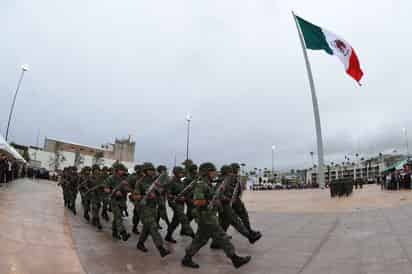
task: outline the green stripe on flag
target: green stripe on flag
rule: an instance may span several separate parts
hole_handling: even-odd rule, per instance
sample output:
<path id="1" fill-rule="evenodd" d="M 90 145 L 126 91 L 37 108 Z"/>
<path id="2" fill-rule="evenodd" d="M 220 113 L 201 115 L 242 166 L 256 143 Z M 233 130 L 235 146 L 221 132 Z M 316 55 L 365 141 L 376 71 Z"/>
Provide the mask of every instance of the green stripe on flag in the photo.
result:
<path id="1" fill-rule="evenodd" d="M 325 37 L 324 33 L 323 33 L 321 28 L 303 19 L 298 16 L 296 16 L 297 19 L 305 41 L 306 46 L 308 49 L 317 50 L 325 50 L 328 54 L 333 55 L 333 51 L 332 50 L 329 46 Z"/>

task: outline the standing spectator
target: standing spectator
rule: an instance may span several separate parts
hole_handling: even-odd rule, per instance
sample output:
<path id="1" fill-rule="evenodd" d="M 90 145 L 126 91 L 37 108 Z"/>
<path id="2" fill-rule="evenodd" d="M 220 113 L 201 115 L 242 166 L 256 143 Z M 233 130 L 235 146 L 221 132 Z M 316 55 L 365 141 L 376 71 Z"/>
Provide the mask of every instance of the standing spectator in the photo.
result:
<path id="1" fill-rule="evenodd" d="M 6 160 L 5 156 L 1 156 L 0 159 L 0 185 L 4 184 L 6 180 L 7 166 Z"/>

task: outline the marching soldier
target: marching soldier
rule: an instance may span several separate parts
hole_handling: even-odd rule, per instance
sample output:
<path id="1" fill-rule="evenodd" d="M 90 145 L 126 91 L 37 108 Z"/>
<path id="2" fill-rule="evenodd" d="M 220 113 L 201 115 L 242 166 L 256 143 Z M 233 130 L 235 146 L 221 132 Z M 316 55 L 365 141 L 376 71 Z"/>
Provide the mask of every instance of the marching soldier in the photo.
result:
<path id="1" fill-rule="evenodd" d="M 137 227 L 139 223 L 140 218 L 139 205 L 139 201 L 134 199 L 134 195 L 130 195 L 129 197 L 132 203 L 134 204 L 133 217 L 132 222 L 133 220 L 133 225 L 132 232 L 135 234 L 139 234 L 138 228 Z M 134 169 L 135 173 L 130 175 L 128 178 L 128 181 L 130 189 L 134 190 L 137 182 L 144 176 L 142 172 L 142 166 L 140 165 L 135 165 Z"/>
<path id="2" fill-rule="evenodd" d="M 80 183 L 78 187 L 79 193 L 80 191 L 81 201 L 83 208 L 84 213 L 83 216 L 87 221 L 90 221 L 90 218 L 89 214 L 91 207 L 91 196 L 89 192 L 88 191 L 91 185 L 91 178 L 90 171 L 91 171 L 90 167 L 84 167 L 81 171 L 79 178 Z"/>
<path id="3" fill-rule="evenodd" d="M 78 193 L 79 176 L 78 176 L 77 172 L 77 168 L 73 166 L 73 167 L 70 168 L 68 179 L 69 183 L 68 184 L 68 194 L 69 198 L 68 207 L 73 213 L 75 216 L 76 214 L 76 201 Z"/>
<path id="4" fill-rule="evenodd" d="M 221 177 L 218 183 L 217 188 L 223 183 L 223 194 L 220 199 L 219 216 L 219 223 L 225 232 L 231 224 L 240 234 L 248 239 L 250 243 L 254 243 L 261 238 L 261 235 L 262 234 L 250 231 L 244 224 L 238 215 L 236 214 L 231 205 L 232 196 L 235 191 L 235 185 L 232 179 L 234 175 L 233 171 L 232 166 L 224 165 L 221 169 Z M 210 247 L 213 249 L 218 249 L 221 247 L 213 240 Z"/>
<path id="5" fill-rule="evenodd" d="M 182 181 L 184 174 L 184 168 L 178 166 L 173 169 L 174 176 L 168 184 L 166 189 L 168 201 L 169 206 L 173 209 L 173 218 L 169 227 L 166 235 L 165 240 L 172 243 L 176 243 L 176 241 L 173 237 L 173 234 L 178 225 L 181 224 L 182 228 L 182 235 L 188 236 L 194 238 L 194 233 L 185 214 L 184 209 L 185 201 L 186 199 L 184 195 L 178 197 L 185 187 Z"/>
<path id="6" fill-rule="evenodd" d="M 92 225 L 97 227 L 101 231 L 102 227 L 99 216 L 101 205 L 105 195 L 104 188 L 104 182 L 105 178 L 98 165 L 94 165 L 92 168 L 92 178 L 91 182 L 92 182 L 90 190 L 90 194 L 92 217 Z"/>
<path id="7" fill-rule="evenodd" d="M 211 238 L 221 246 L 227 257 L 230 258 L 234 266 L 238 268 L 249 262 L 251 258 L 250 256 L 242 257 L 235 254 L 235 249 L 228 236 L 218 223 L 217 211 L 212 201 L 216 200 L 214 196 L 215 195 L 212 183 L 213 178 L 216 176 L 216 167 L 211 163 L 203 163 L 199 168 L 199 173 L 201 177 L 201 180 L 197 182 L 194 191 L 194 198 L 193 202 L 196 207 L 194 211 L 195 217 L 198 227 L 195 237 L 189 247 L 187 247 L 185 256 L 182 261 L 183 266 L 194 268 L 199 268 L 199 265 L 193 262 L 192 258 L 209 240 Z"/>
<path id="8" fill-rule="evenodd" d="M 114 174 L 107 178 L 105 182 L 105 192 L 110 194 L 110 201 L 111 207 L 113 214 L 112 231 L 112 235 L 114 239 L 121 239 L 126 242 L 129 239 L 130 235 L 126 230 L 123 223 L 122 212 L 124 201 L 127 197 L 129 191 L 128 182 L 124 180 L 124 176 L 127 171 L 126 167 L 120 163 L 115 163 L 113 167 L 114 169 Z"/>
<path id="9" fill-rule="evenodd" d="M 163 246 L 163 240 L 158 230 L 157 216 L 158 216 L 159 201 L 161 193 L 159 179 L 155 177 L 155 169 L 152 163 L 143 163 L 143 169 L 144 177 L 136 185 L 134 195 L 136 200 L 140 201 L 140 216 L 143 224 L 143 228 L 136 247 L 143 252 L 148 252 L 148 251 L 144 244 L 148 237 L 150 235 L 161 256 L 164 257 L 171 253 Z M 159 176 L 165 176 L 163 174 Z"/>
<path id="10" fill-rule="evenodd" d="M 258 235 L 261 237 L 261 233 L 252 229 L 251 226 L 249 217 L 248 212 L 242 200 L 241 199 L 243 188 L 240 181 L 239 174 L 240 169 L 240 165 L 236 163 L 232 163 L 231 166 L 232 167 L 234 176 L 232 176 L 233 179 L 232 184 L 236 189 L 236 185 L 238 185 L 237 189 L 238 189 L 237 193 L 234 193 L 235 195 L 232 200 L 232 207 L 234 211 L 240 218 L 244 224 L 251 234 Z"/>
<path id="11" fill-rule="evenodd" d="M 186 176 L 183 182 L 185 186 L 185 187 L 191 184 L 193 182 L 192 181 L 196 180 L 197 174 L 197 170 L 198 168 L 196 164 L 195 164 L 190 160 L 189 160 L 185 162 L 186 164 L 185 170 L 186 172 Z M 192 214 L 193 210 L 195 207 L 193 204 L 193 191 L 188 191 L 187 195 L 186 196 L 186 205 L 187 209 L 186 214 L 189 224 L 193 219 L 194 218 Z"/>
<path id="12" fill-rule="evenodd" d="M 170 223 L 167 215 L 166 202 L 166 198 L 165 194 L 164 189 L 165 186 L 162 186 L 160 195 L 159 200 L 159 208 L 157 220 L 158 226 L 158 227 L 161 231 L 162 227 L 160 225 L 160 219 L 163 219 L 167 225 L 168 229 L 170 225 Z M 157 174 L 159 175 L 163 173 L 167 173 L 167 167 L 163 165 L 159 165 L 157 168 Z"/>
<path id="13" fill-rule="evenodd" d="M 110 193 L 108 193 L 104 192 L 104 195 L 101 197 L 103 198 L 102 205 L 102 209 L 101 216 L 104 220 L 108 222 L 110 219 L 108 213 L 109 206 L 110 200 L 109 201 Z M 111 174 L 109 169 L 105 166 L 102 169 L 102 175 L 104 180 L 106 180 Z"/>

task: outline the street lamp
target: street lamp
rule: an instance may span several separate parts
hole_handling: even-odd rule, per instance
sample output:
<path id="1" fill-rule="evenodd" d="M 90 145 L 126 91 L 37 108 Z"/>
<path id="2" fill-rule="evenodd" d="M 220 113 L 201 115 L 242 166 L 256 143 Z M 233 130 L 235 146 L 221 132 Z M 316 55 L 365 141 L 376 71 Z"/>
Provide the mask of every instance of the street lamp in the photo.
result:
<path id="1" fill-rule="evenodd" d="M 310 153 L 312 161 L 312 167 L 314 167 L 314 152 L 311 151 Z"/>
<path id="2" fill-rule="evenodd" d="M 186 115 L 187 127 L 187 136 L 186 153 L 186 160 L 190 159 L 189 158 L 189 146 L 190 130 L 190 124 L 192 117 L 189 113 Z"/>
<path id="3" fill-rule="evenodd" d="M 407 157 L 409 160 L 409 150 L 408 139 L 407 130 L 408 129 L 404 128 L 402 130 L 404 134 L 405 138 L 405 142 L 406 148 Z"/>
<path id="4" fill-rule="evenodd" d="M 276 148 L 276 146 L 274 145 L 271 146 L 272 156 L 272 177 L 274 177 L 274 152 Z"/>
<path id="5" fill-rule="evenodd" d="M 18 93 L 19 90 L 24 76 L 24 73 L 29 70 L 28 64 L 27 66 L 26 64 L 21 67 L 21 72 L 19 80 L 15 92 L 10 110 L 9 114 L 7 127 L 6 132 L 5 140 L 7 141 L 8 140 L 8 136 L 11 120 L 15 104 Z"/>

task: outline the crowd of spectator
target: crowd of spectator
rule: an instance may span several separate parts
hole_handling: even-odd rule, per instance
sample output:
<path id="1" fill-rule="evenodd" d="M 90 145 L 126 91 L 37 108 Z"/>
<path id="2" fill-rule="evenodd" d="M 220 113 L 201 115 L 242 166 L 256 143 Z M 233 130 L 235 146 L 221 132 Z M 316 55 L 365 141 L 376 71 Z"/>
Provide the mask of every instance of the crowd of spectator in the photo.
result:
<path id="1" fill-rule="evenodd" d="M 26 165 L 20 162 L 13 160 L 10 159 L 5 156 L 0 156 L 0 187 L 4 184 L 8 183 L 21 177 L 26 177 L 27 175 L 27 169 Z"/>
<path id="2" fill-rule="evenodd" d="M 411 176 L 410 167 L 409 165 L 405 165 L 403 170 L 394 170 L 383 175 L 381 179 L 380 180 L 382 189 L 393 190 L 407 189 L 411 189 Z"/>

